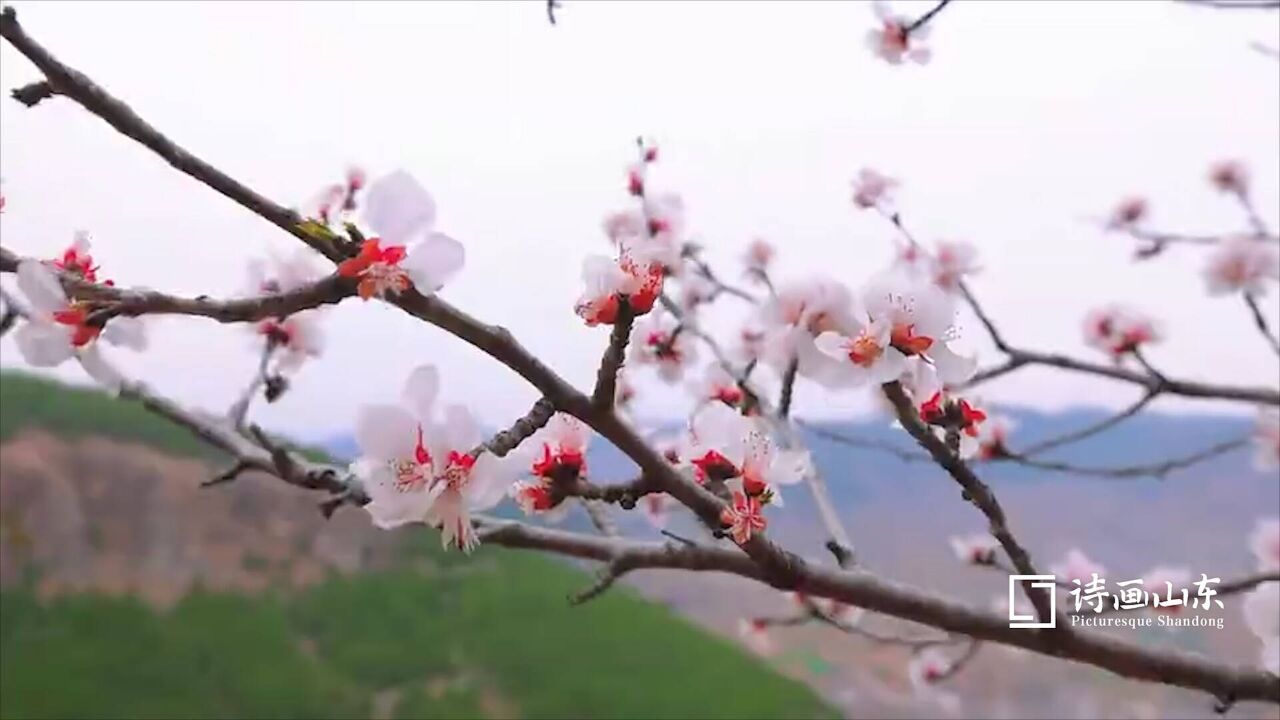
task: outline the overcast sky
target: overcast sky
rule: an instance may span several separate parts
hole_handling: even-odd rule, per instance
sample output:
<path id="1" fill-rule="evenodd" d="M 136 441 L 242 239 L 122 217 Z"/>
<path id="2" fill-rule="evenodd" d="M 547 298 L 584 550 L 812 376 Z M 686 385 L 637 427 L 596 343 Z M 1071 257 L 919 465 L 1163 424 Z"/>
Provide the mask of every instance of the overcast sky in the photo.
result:
<path id="1" fill-rule="evenodd" d="M 1274 384 L 1277 368 L 1237 298 L 1210 299 L 1203 292 L 1201 252 L 1183 248 L 1149 264 L 1132 264 L 1128 240 L 1101 232 L 1095 220 L 1128 193 L 1148 195 L 1157 226 L 1194 232 L 1243 228 L 1238 210 L 1205 183 L 1206 166 L 1224 156 L 1248 162 L 1263 215 L 1274 229 L 1280 214 L 1280 65 L 1250 44 L 1280 45 L 1280 12 L 1210 10 L 1163 2 L 955 2 L 935 19 L 931 65 L 893 67 L 872 56 L 862 42 L 873 15 L 864 3 L 590 3 L 565 0 L 558 27 L 547 24 L 543 3 L 13 4 L 28 32 L 66 62 L 84 71 L 185 147 L 280 203 L 299 204 L 355 161 L 376 175 L 403 166 L 434 192 L 440 208 L 440 227 L 467 244 L 468 265 L 443 296 L 481 318 L 504 325 L 578 386 L 589 387 L 608 330 L 585 328 L 572 313 L 583 255 L 607 250 L 599 225 L 605 212 L 625 206 L 622 175 L 637 133 L 655 137 L 663 150 L 656 183 L 685 195 L 692 230 L 724 273 L 734 276 L 741 247 L 758 234 L 780 247 L 779 280 L 822 271 L 856 284 L 887 262 L 891 232 L 882 219 L 850 207 L 848 182 L 861 166 L 873 166 L 904 181 L 899 206 L 918 236 L 970 240 L 980 248 L 985 269 L 973 285 L 1009 337 L 1024 345 L 1086 356 L 1079 321 L 1092 305 L 1121 300 L 1160 316 L 1172 337 L 1150 354 L 1169 374 Z M 54 98 L 29 111 L 6 97 L 0 105 L 4 246 L 25 255 L 54 256 L 81 227 L 93 233 L 96 257 L 117 281 L 187 294 L 227 295 L 242 290 L 245 259 L 294 242 L 280 231 L 187 177 L 69 101 Z M 254 411 L 266 424 L 311 438 L 346 430 L 359 403 L 392 399 L 412 366 L 430 361 L 442 368 L 448 400 L 469 403 L 488 423 L 505 423 L 536 398 L 521 380 L 468 346 L 383 304 L 347 301 L 327 316 L 329 351 L 301 373 L 281 403 Z M 248 331 L 194 318 L 153 320 L 150 352 L 112 354 L 123 367 L 184 402 L 221 410 L 253 373 Z M 1120 405 L 1135 397 L 1135 388 L 1056 373 L 1026 370 L 983 392 L 988 399 L 1054 408 L 1080 404 Z M 805 386 L 797 408 L 810 417 L 850 415 L 866 404 L 863 393 L 830 394 Z M 0 84 L 5 90 L 40 77 L 7 43 L 0 50 Z M 679 413 L 682 400 L 648 382 L 641 407 L 644 414 Z M 989 360 L 996 359 L 976 325 L 965 315 L 968 345 Z M 4 366 L 23 364 L 8 337 L 0 346 Z M 1264 303 L 1274 325 L 1279 315 L 1274 292 Z M 83 381 L 79 368 L 65 367 L 57 375 Z M 898 3 L 909 14 L 932 5 Z"/>

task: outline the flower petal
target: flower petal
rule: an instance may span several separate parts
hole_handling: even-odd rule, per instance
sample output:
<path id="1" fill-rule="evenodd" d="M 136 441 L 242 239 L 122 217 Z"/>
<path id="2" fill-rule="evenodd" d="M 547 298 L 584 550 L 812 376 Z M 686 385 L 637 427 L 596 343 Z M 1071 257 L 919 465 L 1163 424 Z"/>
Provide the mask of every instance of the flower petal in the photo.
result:
<path id="1" fill-rule="evenodd" d="M 402 398 L 405 404 L 419 420 L 424 422 L 430 419 L 434 403 L 438 395 L 439 387 L 439 375 L 437 369 L 430 365 L 423 365 L 414 369 L 407 378 L 402 393 Z"/>
<path id="2" fill-rule="evenodd" d="M 885 348 L 884 352 L 877 362 L 870 369 L 869 378 L 872 383 L 879 385 L 899 379 L 907 368 L 907 358 L 894 347 L 890 346 Z"/>
<path id="3" fill-rule="evenodd" d="M 831 331 L 824 331 L 814 339 L 814 343 L 818 350 L 824 354 L 835 359 L 842 360 L 848 360 L 848 352 L 849 338 L 839 333 Z"/>
<path id="4" fill-rule="evenodd" d="M 493 507 L 503 499 L 514 482 L 516 477 L 515 467 L 505 458 L 499 458 L 486 451 L 477 458 L 471 472 L 471 479 L 466 492 L 468 508 L 475 511 L 482 511 Z"/>
<path id="5" fill-rule="evenodd" d="M 435 222 L 436 210 L 434 199 L 410 174 L 402 170 L 398 170 L 374 182 L 370 187 L 365 197 L 363 214 L 366 222 L 383 241 L 383 245 L 403 245 L 431 229 Z"/>
<path id="6" fill-rule="evenodd" d="M 419 291 L 426 294 L 438 291 L 462 268 L 465 262 L 465 248 L 460 242 L 442 233 L 431 233 L 411 249 L 401 265 L 409 274 Z"/>
<path id="7" fill-rule="evenodd" d="M 26 362 L 37 367 L 52 367 L 58 365 L 71 357 L 73 352 L 71 341 L 71 327 L 36 321 L 22 324 L 13 334 L 19 350 Z"/>
<path id="8" fill-rule="evenodd" d="M 928 352 L 928 357 L 932 360 L 941 381 L 949 385 L 962 383 L 970 379 L 976 371 L 977 364 L 976 359 L 959 355 L 952 351 L 946 343 L 935 343 Z"/>
<path id="9" fill-rule="evenodd" d="M 56 275 L 43 263 L 33 260 L 25 260 L 19 264 L 17 271 L 17 284 L 35 311 L 42 316 L 48 316 L 55 312 L 66 308 L 68 300 Z"/>
<path id="10" fill-rule="evenodd" d="M 359 412 L 355 426 L 356 440 L 363 456 L 383 462 L 413 457 L 417 438 L 418 422 L 407 410 L 400 406 L 381 404 L 362 407 Z"/>
<path id="11" fill-rule="evenodd" d="M 79 351 L 78 358 L 84 370 L 98 383 L 115 394 L 119 393 L 124 383 L 124 376 L 103 357 L 96 344 L 92 344 Z"/>
<path id="12" fill-rule="evenodd" d="M 141 352 L 147 348 L 147 340 L 144 323 L 140 318 L 124 316 L 115 318 L 108 323 L 103 331 L 102 337 L 114 345 L 125 347 Z"/>
<path id="13" fill-rule="evenodd" d="M 1250 630 L 1262 640 L 1280 635 L 1280 582 L 1265 582 L 1248 594 L 1242 604 L 1241 609 Z"/>
<path id="14" fill-rule="evenodd" d="M 443 428 L 444 434 L 443 439 L 449 449 L 461 452 L 466 452 L 480 443 L 482 439 L 480 431 L 470 412 L 466 407 L 458 405 L 452 405 L 445 408 L 445 416 Z"/>

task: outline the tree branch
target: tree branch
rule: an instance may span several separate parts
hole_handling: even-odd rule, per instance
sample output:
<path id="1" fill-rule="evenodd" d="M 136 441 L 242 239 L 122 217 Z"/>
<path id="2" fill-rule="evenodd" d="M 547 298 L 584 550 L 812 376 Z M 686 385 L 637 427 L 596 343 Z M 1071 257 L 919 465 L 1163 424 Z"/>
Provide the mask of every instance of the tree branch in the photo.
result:
<path id="1" fill-rule="evenodd" d="M 866 609 L 982 640 L 1015 646 L 1045 655 L 1082 662 L 1128 677 L 1205 690 L 1217 697 L 1232 697 L 1238 700 L 1261 699 L 1280 703 L 1280 678 L 1262 671 L 1221 665 L 1182 651 L 1163 648 L 1148 648 L 1096 632 L 1046 633 L 1009 628 L 1007 618 L 978 610 L 859 571 L 841 571 L 808 566 L 803 591 L 811 596 L 828 598 Z M 693 547 L 595 537 L 512 522 L 481 520 L 480 537 L 486 542 L 511 547 L 546 551 L 578 558 L 609 562 L 625 555 L 632 570 L 658 568 L 723 572 L 763 581 L 762 569 L 748 558 L 730 549 L 707 546 Z"/>
<path id="2" fill-rule="evenodd" d="M 1275 354 L 1280 355 L 1280 340 L 1272 334 L 1265 316 L 1255 298 L 1252 294 L 1245 292 L 1243 295 L 1244 302 L 1250 311 L 1255 325 L 1259 332 L 1266 340 L 1269 346 Z"/>
<path id="3" fill-rule="evenodd" d="M 610 334 L 609 343 L 602 357 L 592 398 L 592 403 L 596 408 L 610 409 L 614 406 L 618 373 L 624 363 L 626 349 L 632 329 L 635 316 L 633 311 L 625 297 L 619 297 L 617 315 Z"/>
<path id="4" fill-rule="evenodd" d="M 1016 454 L 1022 458 L 1026 458 L 1046 451 L 1082 440 L 1102 432 L 1137 414 L 1159 395 L 1162 390 L 1156 389 L 1148 389 L 1138 400 L 1119 412 L 1098 422 L 1075 431 L 1041 441 L 1026 448 Z"/>
<path id="5" fill-rule="evenodd" d="M 990 462 L 1010 462 L 1047 471 L 1070 473 L 1075 475 L 1122 479 L 1149 476 L 1161 479 L 1174 471 L 1188 467 L 1248 445 L 1250 439 L 1242 438 L 1223 441 L 1193 453 L 1154 463 L 1114 467 L 1098 467 L 1078 466 L 1070 463 L 1030 458 L 1025 455 L 1011 452 L 991 459 Z"/>
<path id="6" fill-rule="evenodd" d="M 990 524 L 990 532 L 1000 543 L 1020 575 L 1040 575 L 1033 565 L 1027 552 L 1018 542 L 1008 527 L 1004 511 L 988 486 L 922 422 L 917 411 L 900 384 L 896 381 L 882 385 L 884 394 L 893 406 L 900 422 L 907 431 L 964 490 L 963 497 L 983 512 Z M 1023 589 L 1034 606 L 1042 622 L 1048 622 L 1053 615 L 1052 600 L 1043 588 L 1032 586 L 1030 581 L 1023 581 Z M 1066 634 L 1068 628 L 1060 626 L 1055 634 Z"/>
<path id="7" fill-rule="evenodd" d="M 556 411 L 554 403 L 547 398 L 539 398 L 525 415 L 515 421 L 508 429 L 498 432 L 487 442 L 471 451 L 472 456 L 477 456 L 486 449 L 498 457 L 503 457 L 519 446 L 522 442 L 544 427 Z"/>
<path id="8" fill-rule="evenodd" d="M 294 313 L 328 304 L 335 304 L 355 293 L 351 281 L 335 274 L 288 292 L 241 299 L 217 300 L 204 296 L 185 298 L 150 290 L 129 289 L 86 282 L 73 274 L 61 273 L 60 278 L 68 295 L 74 299 L 85 301 L 95 308 L 90 321 L 104 323 L 114 316 L 136 316 L 158 314 L 173 314 L 206 317 L 222 323 L 252 322 L 268 318 L 286 317 Z M 0 247 L 0 272 L 16 272 L 19 264 L 26 259 Z"/>
<path id="9" fill-rule="evenodd" d="M 233 426 L 238 428 L 243 426 L 250 406 L 259 389 L 268 382 L 268 367 L 271 358 L 279 346 L 273 338 L 268 337 L 261 353 L 259 363 L 254 376 L 240 397 L 228 412 L 228 417 Z"/>

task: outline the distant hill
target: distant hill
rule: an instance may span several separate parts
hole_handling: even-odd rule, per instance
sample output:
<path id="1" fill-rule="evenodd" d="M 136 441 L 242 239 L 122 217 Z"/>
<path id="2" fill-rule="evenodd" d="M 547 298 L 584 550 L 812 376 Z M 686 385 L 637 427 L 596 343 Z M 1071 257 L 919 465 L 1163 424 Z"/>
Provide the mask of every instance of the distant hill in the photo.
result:
<path id="1" fill-rule="evenodd" d="M 728 640 L 718 639 L 623 586 L 582 607 L 570 607 L 565 598 L 590 582 L 590 576 L 562 561 L 485 546 L 469 559 L 441 551 L 436 534 L 412 528 L 389 533 L 374 530 L 358 510 L 344 510 L 326 523 L 309 494 L 257 476 L 205 491 L 196 487 L 215 470 L 210 453 L 180 430 L 128 402 L 7 371 L 0 382 L 0 717 L 491 717 L 830 717 L 834 713 L 802 684 L 778 674 Z"/>

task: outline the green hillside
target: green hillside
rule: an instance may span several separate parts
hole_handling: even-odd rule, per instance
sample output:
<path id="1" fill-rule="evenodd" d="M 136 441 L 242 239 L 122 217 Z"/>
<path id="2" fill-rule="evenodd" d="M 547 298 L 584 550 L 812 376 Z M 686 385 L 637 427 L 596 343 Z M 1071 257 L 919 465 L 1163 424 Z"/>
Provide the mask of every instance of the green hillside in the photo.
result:
<path id="1" fill-rule="evenodd" d="M 730 642 L 708 634 L 621 587 L 582 607 L 570 607 L 565 598 L 589 581 L 587 574 L 547 557 L 483 547 L 469 559 L 442 552 L 433 533 L 409 531 L 398 568 L 330 580 L 302 591 L 279 590 L 255 596 L 196 592 L 167 612 L 158 612 L 132 598 L 83 595 L 39 603 L 29 587 L 7 587 L 0 598 L 0 717 L 392 717 L 415 718 L 502 717 L 705 717 L 709 718 L 826 717 L 834 715 L 807 687 L 777 674 Z M 0 440 L 31 424 L 70 434 L 102 434 L 142 441 L 177 453 L 205 453 L 183 431 L 129 404 L 15 373 L 0 373 Z"/>

